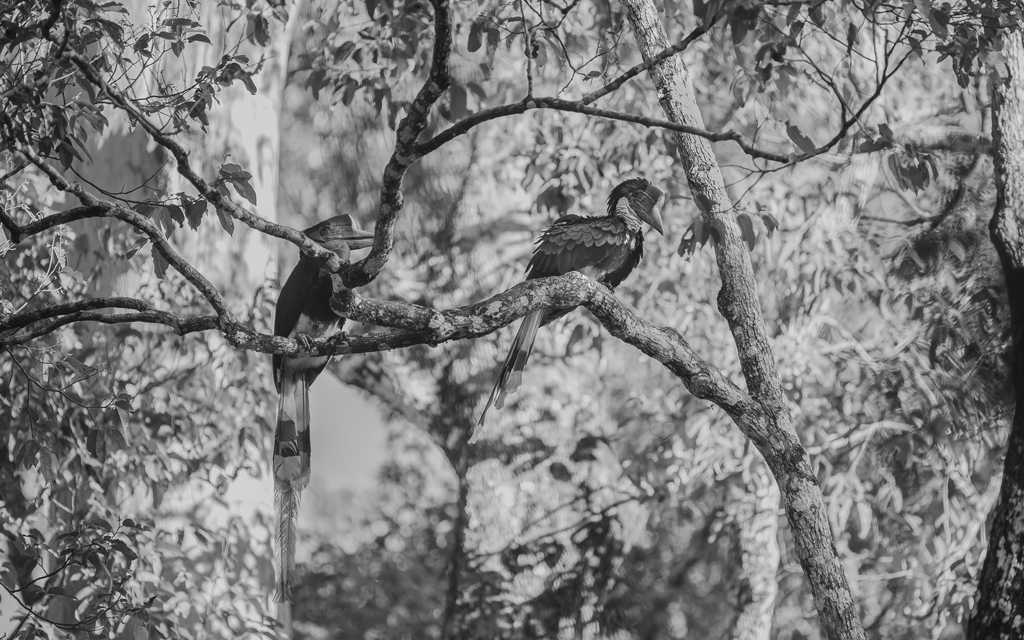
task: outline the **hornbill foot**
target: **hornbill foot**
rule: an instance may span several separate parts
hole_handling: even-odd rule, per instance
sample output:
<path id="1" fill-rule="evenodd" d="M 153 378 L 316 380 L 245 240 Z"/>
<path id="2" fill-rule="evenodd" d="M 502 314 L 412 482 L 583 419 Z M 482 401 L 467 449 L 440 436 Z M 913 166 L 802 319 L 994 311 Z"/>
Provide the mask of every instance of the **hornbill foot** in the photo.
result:
<path id="1" fill-rule="evenodd" d="M 313 347 L 315 338 L 307 334 L 297 333 L 294 337 L 296 340 L 305 351 L 310 351 Z"/>

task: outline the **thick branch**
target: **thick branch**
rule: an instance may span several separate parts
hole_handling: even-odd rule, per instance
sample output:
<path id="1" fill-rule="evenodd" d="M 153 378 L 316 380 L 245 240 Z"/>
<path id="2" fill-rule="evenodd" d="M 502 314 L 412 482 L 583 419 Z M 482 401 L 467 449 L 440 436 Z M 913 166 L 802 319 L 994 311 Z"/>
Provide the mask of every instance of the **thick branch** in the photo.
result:
<path id="1" fill-rule="evenodd" d="M 383 174 L 379 210 L 373 247 L 365 258 L 348 269 L 344 276 L 345 285 L 350 288 L 362 286 L 373 280 L 381 271 L 390 255 L 394 242 L 394 229 L 398 216 L 404 205 L 402 182 L 407 169 L 421 157 L 417 152 L 416 141 L 426 127 L 429 111 L 450 85 L 449 59 L 452 47 L 452 12 L 450 0 L 431 0 L 434 10 L 434 38 L 431 67 L 428 79 L 421 88 L 405 117 L 399 123 L 395 148 Z"/>
<path id="2" fill-rule="evenodd" d="M 12 243 L 17 244 L 22 240 L 54 227 L 82 219 L 107 216 L 107 211 L 105 207 L 85 206 L 80 206 L 50 215 L 23 225 L 18 225 L 16 221 L 0 209 L 0 220 L 11 233 L 12 237 Z"/>

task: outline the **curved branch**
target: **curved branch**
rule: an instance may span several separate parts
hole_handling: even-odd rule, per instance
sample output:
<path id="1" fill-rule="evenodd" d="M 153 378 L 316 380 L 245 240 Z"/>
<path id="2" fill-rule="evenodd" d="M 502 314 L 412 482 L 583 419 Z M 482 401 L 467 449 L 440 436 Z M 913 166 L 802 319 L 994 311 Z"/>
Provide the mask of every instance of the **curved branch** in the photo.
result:
<path id="1" fill-rule="evenodd" d="M 0 322 L 0 332 L 21 328 L 42 320 L 82 311 L 110 308 L 119 308 L 140 311 L 155 311 L 154 307 L 145 301 L 133 298 L 121 297 L 107 297 L 83 300 L 53 305 L 14 315 L 5 322 Z"/>
<path id="2" fill-rule="evenodd" d="M 88 80 L 109 97 L 113 104 L 127 113 L 142 126 L 154 141 L 169 152 L 175 159 L 177 170 L 207 201 L 257 231 L 292 242 L 306 255 L 323 260 L 333 272 L 341 268 L 341 261 L 335 253 L 326 249 L 301 232 L 286 226 L 276 224 L 248 211 L 235 203 L 228 197 L 206 182 L 191 166 L 188 151 L 170 136 L 166 134 L 144 114 L 121 92 L 109 85 L 86 58 L 75 52 L 66 52 L 63 57 L 69 60 L 79 68 Z"/>
<path id="3" fill-rule="evenodd" d="M 97 210 L 94 217 L 98 217 L 98 212 L 103 211 L 105 217 L 115 217 L 144 232 L 163 257 L 208 300 L 219 318 L 221 328 L 226 330 L 237 324 L 223 297 L 213 284 L 194 267 L 177 253 L 157 227 L 147 218 L 136 212 L 116 204 L 99 200 L 76 183 L 69 182 L 33 150 L 19 145 L 18 150 L 49 177 L 51 183 L 58 189 L 76 195 L 85 207 Z"/>
<path id="4" fill-rule="evenodd" d="M 219 328 L 219 317 L 215 315 L 207 315 L 188 318 L 184 318 L 169 312 L 154 310 L 119 314 L 90 311 L 77 311 L 62 315 L 34 329 L 7 337 L 0 338 L 0 349 L 23 344 L 34 339 L 51 333 L 58 328 L 73 323 L 91 321 L 106 324 L 124 324 L 138 322 L 161 324 L 171 327 L 180 335 Z"/>
<path id="5" fill-rule="evenodd" d="M 389 257 L 394 243 L 394 229 L 398 216 L 404 205 L 404 199 L 401 189 L 404 176 L 408 168 L 423 155 L 417 153 L 416 141 L 426 127 L 429 111 L 450 85 L 449 59 L 452 47 L 452 15 L 451 0 L 431 0 L 434 10 L 434 39 L 429 77 L 418 93 L 405 117 L 399 123 L 394 151 L 385 169 L 382 180 L 380 202 L 373 246 L 369 254 L 344 272 L 344 284 L 349 288 L 360 287 L 370 282 L 380 273 Z"/>
<path id="6" fill-rule="evenodd" d="M 697 136 L 716 142 L 730 141 L 737 143 L 748 156 L 783 163 L 805 159 L 822 152 L 818 151 L 794 158 L 789 155 L 763 150 L 750 145 L 741 134 L 735 131 L 713 132 L 668 120 L 598 108 L 590 106 L 581 100 L 573 101 L 550 97 L 528 98 L 515 103 L 489 108 L 463 119 L 416 147 L 416 159 L 428 154 L 480 124 L 501 117 L 521 114 L 532 109 L 546 109 L 578 113 L 639 124 Z"/>
<path id="7" fill-rule="evenodd" d="M 631 79 L 667 59 L 684 51 L 691 44 L 709 31 L 713 24 L 726 13 L 722 12 L 717 15 L 706 25 L 701 25 L 690 32 L 683 40 L 665 49 L 650 59 L 636 65 L 599 89 L 581 98 L 580 102 L 584 104 L 590 104 L 614 91 Z"/>

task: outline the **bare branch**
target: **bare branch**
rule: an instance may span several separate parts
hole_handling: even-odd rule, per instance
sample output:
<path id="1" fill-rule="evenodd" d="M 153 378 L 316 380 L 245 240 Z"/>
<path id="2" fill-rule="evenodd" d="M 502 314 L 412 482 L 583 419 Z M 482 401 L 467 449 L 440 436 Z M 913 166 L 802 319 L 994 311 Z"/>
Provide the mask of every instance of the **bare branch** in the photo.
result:
<path id="1" fill-rule="evenodd" d="M 706 25 L 702 25 L 694 29 L 680 42 L 665 49 L 649 60 L 639 63 L 599 89 L 583 97 L 580 102 L 584 104 L 590 104 L 616 90 L 629 80 L 654 66 L 675 55 L 684 51 L 691 44 L 709 31 L 718 18 L 726 14 L 722 12 Z"/>
<path id="2" fill-rule="evenodd" d="M 729 141 L 737 143 L 748 156 L 780 163 L 786 163 L 807 158 L 813 155 L 798 156 L 793 161 L 789 155 L 763 150 L 750 145 L 740 133 L 732 131 L 715 133 L 699 128 L 662 119 L 592 107 L 582 101 L 572 101 L 550 97 L 527 98 L 518 102 L 486 109 L 461 120 L 416 147 L 416 159 L 429 154 L 453 139 L 466 133 L 474 127 L 487 121 L 502 117 L 521 114 L 533 109 L 545 109 L 572 112 L 639 124 L 697 136 L 716 142 Z"/>
<path id="3" fill-rule="evenodd" d="M 430 110 L 450 84 L 449 59 L 452 47 L 452 17 L 451 0 L 431 0 L 434 10 L 434 40 L 429 77 L 418 93 L 407 114 L 399 123 L 394 152 L 386 167 L 383 175 L 378 216 L 373 247 L 368 255 L 345 272 L 344 280 L 347 287 L 354 288 L 365 285 L 374 279 L 384 267 L 394 245 L 394 229 L 398 216 L 404 205 L 404 198 L 401 191 L 402 181 L 408 168 L 423 155 L 418 152 L 416 141 L 425 128 Z"/>
<path id="4" fill-rule="evenodd" d="M 20 313 L 13 316 L 5 322 L 0 322 L 0 332 L 21 328 L 45 319 L 66 315 L 74 312 L 110 308 L 119 308 L 140 311 L 151 311 L 155 310 L 148 302 L 138 299 L 123 297 L 106 297 L 52 305 L 35 310 Z"/>
<path id="5" fill-rule="evenodd" d="M 91 321 L 106 324 L 125 324 L 138 322 L 167 325 L 180 335 L 219 328 L 219 317 L 213 314 L 188 318 L 184 318 L 169 312 L 154 310 L 147 311 L 115 314 L 90 311 L 77 311 L 58 317 L 31 330 L 18 333 L 8 337 L 0 338 L 0 349 L 22 344 L 51 333 L 58 328 L 73 323 Z"/>

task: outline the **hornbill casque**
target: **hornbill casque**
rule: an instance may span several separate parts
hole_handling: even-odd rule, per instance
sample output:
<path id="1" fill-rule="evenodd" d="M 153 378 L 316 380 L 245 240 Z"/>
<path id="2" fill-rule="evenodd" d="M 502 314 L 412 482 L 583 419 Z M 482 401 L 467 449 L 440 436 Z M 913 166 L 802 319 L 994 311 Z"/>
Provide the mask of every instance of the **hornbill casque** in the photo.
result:
<path id="1" fill-rule="evenodd" d="M 279 398 L 273 457 L 273 470 L 275 485 L 276 534 L 275 545 L 279 560 L 276 598 L 278 602 L 290 602 L 295 570 L 294 558 L 299 500 L 301 492 L 310 482 L 310 445 L 309 387 L 330 361 L 330 356 L 294 356 L 275 354 L 273 358 L 273 375 Z M 329 274 L 321 272 L 321 262 L 302 253 L 282 288 L 276 306 L 274 334 L 294 338 L 308 349 L 313 339 L 327 337 L 339 332 L 345 319 L 334 313 L 330 306 L 332 286 Z M 373 235 L 354 226 L 351 217 L 343 214 L 335 216 L 304 230 L 305 234 L 347 262 L 350 257 L 350 250 L 368 247 L 372 244 Z"/>
<path id="2" fill-rule="evenodd" d="M 610 192 L 607 205 L 607 215 L 591 217 L 570 214 L 557 219 L 537 240 L 537 246 L 527 268 L 526 280 L 562 275 L 572 271 L 578 271 L 613 289 L 625 279 L 639 263 L 643 254 L 643 222 L 663 234 L 662 219 L 654 207 L 664 194 L 643 177 L 623 181 Z M 482 426 L 489 407 L 502 408 L 507 396 L 518 388 L 539 327 L 567 314 L 572 309 L 556 310 L 541 308 L 528 314 L 522 322 L 479 421 Z"/>

